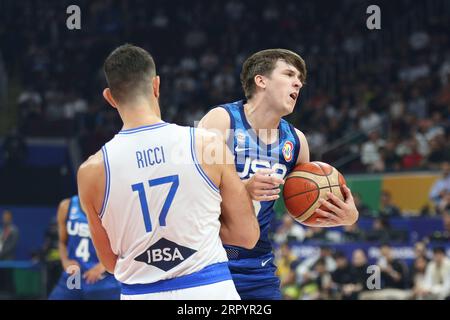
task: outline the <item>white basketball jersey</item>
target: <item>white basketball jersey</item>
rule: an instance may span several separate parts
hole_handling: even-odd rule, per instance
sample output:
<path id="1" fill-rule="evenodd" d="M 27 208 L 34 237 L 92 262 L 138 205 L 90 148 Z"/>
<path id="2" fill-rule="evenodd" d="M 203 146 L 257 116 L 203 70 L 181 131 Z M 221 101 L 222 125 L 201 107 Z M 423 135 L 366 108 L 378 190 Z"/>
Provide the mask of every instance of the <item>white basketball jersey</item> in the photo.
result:
<path id="1" fill-rule="evenodd" d="M 119 281 L 125 284 L 146 284 L 190 274 L 216 263 L 228 261 L 219 235 L 220 225 L 219 221 L 221 197 L 218 189 L 209 179 L 198 164 L 194 147 L 194 129 L 162 122 L 154 125 L 121 131 L 102 148 L 107 179 L 105 194 L 101 215 L 102 223 L 110 239 L 112 251 L 118 256 L 114 274 Z"/>

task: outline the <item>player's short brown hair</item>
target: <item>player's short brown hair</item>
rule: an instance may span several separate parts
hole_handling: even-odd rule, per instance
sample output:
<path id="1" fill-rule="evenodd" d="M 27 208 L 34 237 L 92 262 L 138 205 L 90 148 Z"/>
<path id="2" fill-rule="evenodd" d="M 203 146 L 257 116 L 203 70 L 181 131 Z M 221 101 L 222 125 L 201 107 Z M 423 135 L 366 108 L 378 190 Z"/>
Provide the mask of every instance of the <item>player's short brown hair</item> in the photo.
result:
<path id="1" fill-rule="evenodd" d="M 122 102 L 131 100 L 138 95 L 151 93 L 152 89 L 151 79 L 156 75 L 156 69 L 154 61 L 150 53 L 142 48 L 129 44 L 125 44 L 112 51 L 106 59 L 103 67 L 107 83 L 112 95 L 118 102 Z"/>
<path id="2" fill-rule="evenodd" d="M 292 51 L 285 49 L 267 49 L 255 53 L 244 62 L 240 77 L 242 86 L 247 99 L 251 98 L 255 92 L 256 86 L 254 79 L 255 75 L 261 75 L 268 76 L 275 68 L 276 63 L 278 60 L 282 60 L 298 69 L 302 83 L 305 83 L 307 72 L 305 63 L 302 57 Z"/>

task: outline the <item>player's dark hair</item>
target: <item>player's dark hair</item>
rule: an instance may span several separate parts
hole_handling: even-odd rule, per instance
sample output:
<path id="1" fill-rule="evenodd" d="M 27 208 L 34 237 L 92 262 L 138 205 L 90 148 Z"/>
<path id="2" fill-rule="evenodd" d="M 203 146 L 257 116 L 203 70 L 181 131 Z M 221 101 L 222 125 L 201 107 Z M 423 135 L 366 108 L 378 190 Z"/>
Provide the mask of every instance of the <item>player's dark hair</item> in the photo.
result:
<path id="1" fill-rule="evenodd" d="M 307 73 L 305 62 L 298 54 L 286 49 L 267 49 L 253 54 L 244 62 L 240 77 L 242 86 L 247 99 L 250 99 L 253 95 L 256 89 L 256 85 L 254 79 L 255 75 L 260 75 L 269 76 L 275 68 L 277 60 L 283 60 L 287 63 L 295 67 L 300 73 L 300 79 L 304 85 L 306 79 Z"/>
<path id="2" fill-rule="evenodd" d="M 152 79 L 156 74 L 156 69 L 154 61 L 151 55 L 145 50 L 139 47 L 130 44 L 126 44 L 117 48 L 109 54 L 104 63 L 104 71 L 107 83 L 113 97 L 118 102 L 122 102 L 131 100 L 138 95 L 147 94 L 152 93 Z"/>

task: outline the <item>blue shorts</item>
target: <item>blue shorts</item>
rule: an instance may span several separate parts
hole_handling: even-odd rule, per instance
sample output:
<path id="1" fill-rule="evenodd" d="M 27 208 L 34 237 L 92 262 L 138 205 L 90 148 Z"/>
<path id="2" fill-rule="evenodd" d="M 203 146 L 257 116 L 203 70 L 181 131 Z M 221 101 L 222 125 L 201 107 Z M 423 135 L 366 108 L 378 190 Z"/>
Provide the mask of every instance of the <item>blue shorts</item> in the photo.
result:
<path id="1" fill-rule="evenodd" d="M 67 284 L 68 275 L 64 272 L 55 287 L 50 294 L 48 298 L 50 300 L 119 300 L 121 288 L 120 285 L 112 275 L 108 275 L 103 279 L 93 284 L 87 284 L 84 279 L 81 279 L 80 285 L 80 289 L 68 289 Z"/>
<path id="2" fill-rule="evenodd" d="M 274 257 L 272 253 L 270 253 L 260 257 L 243 259 L 230 260 L 228 264 L 234 282 L 237 290 L 242 300 L 280 300 L 281 298 L 279 278 L 275 275 L 276 269 L 274 262 Z"/>

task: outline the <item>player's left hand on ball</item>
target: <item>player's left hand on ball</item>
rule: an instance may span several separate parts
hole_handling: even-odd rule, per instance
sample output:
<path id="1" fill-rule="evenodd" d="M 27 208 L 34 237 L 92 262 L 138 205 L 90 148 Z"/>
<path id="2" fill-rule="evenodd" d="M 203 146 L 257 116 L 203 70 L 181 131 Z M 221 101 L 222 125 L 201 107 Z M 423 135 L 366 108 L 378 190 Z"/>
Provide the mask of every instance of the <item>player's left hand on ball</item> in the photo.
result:
<path id="1" fill-rule="evenodd" d="M 253 200 L 258 201 L 273 201 L 278 199 L 279 197 L 280 190 L 279 186 L 284 184 L 284 180 L 274 175 L 272 175 L 275 171 L 272 169 L 259 169 L 252 177 L 244 181 L 247 190 Z"/>
<path id="2" fill-rule="evenodd" d="M 324 226 L 333 227 L 335 226 L 350 225 L 354 224 L 357 221 L 359 214 L 354 201 L 353 197 L 349 188 L 345 184 L 343 187 L 344 191 L 344 195 L 345 201 L 343 201 L 336 196 L 330 192 L 327 193 L 328 200 L 319 199 L 319 203 L 326 208 L 332 212 L 328 212 L 318 208 L 314 211 L 321 217 L 317 221 L 324 224 Z"/>
<path id="3" fill-rule="evenodd" d="M 100 265 L 97 265 L 87 271 L 83 274 L 83 278 L 85 279 L 88 284 L 92 284 L 104 278 L 105 267 L 104 269 L 104 267 Z"/>

